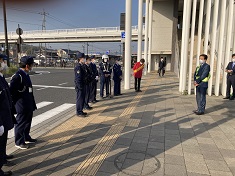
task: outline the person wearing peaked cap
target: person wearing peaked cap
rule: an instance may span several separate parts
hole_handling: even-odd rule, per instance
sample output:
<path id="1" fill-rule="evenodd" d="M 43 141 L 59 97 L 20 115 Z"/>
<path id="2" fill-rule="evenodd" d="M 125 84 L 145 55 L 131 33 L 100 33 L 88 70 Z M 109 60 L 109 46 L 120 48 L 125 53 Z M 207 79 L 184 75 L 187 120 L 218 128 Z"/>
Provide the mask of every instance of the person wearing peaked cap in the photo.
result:
<path id="1" fill-rule="evenodd" d="M 5 56 L 4 55 L 0 55 L 0 176 L 5 175 L 12 175 L 12 173 L 11 171 L 5 172 L 2 171 L 2 166 L 12 166 L 14 163 L 9 162 L 7 159 L 9 159 L 13 157 L 12 155 L 6 155 L 6 149 L 7 141 L 8 131 L 14 127 L 14 121 L 13 106 L 10 92 L 8 83 L 7 83 L 3 74 L 6 68 L 5 65 L 6 65 L 3 60 Z"/>
<path id="2" fill-rule="evenodd" d="M 113 72 L 114 88 L 114 96 L 117 96 L 122 95 L 121 92 L 121 87 L 122 73 L 122 69 L 120 63 L 120 58 L 118 58 L 117 57 L 116 62 L 113 67 Z"/>
<path id="3" fill-rule="evenodd" d="M 91 56 L 91 60 L 90 67 L 91 65 L 93 76 L 92 74 L 93 79 L 91 85 L 91 89 L 90 102 L 95 103 L 99 101 L 96 99 L 97 89 L 97 84 L 99 77 L 99 75 L 96 64 L 96 58 L 93 56 Z"/>
<path id="4" fill-rule="evenodd" d="M 75 77 L 75 89 L 77 94 L 76 101 L 76 112 L 77 116 L 84 117 L 88 116 L 87 115 L 87 113 L 83 112 L 85 100 L 85 82 L 86 73 L 84 69 L 85 60 L 85 56 L 84 53 L 78 53 L 77 57 L 78 59 L 78 63 L 74 69 Z"/>
<path id="5" fill-rule="evenodd" d="M 33 88 L 31 80 L 29 74 L 28 74 L 32 69 L 34 65 L 34 61 L 33 57 L 25 56 L 20 59 L 20 68 L 12 77 L 10 83 L 10 90 L 12 97 L 13 103 L 15 106 L 16 112 L 17 114 L 16 119 L 17 123 L 15 126 L 15 144 L 17 148 L 22 149 L 26 149 L 30 146 L 28 144 L 32 143 L 36 143 L 38 141 L 35 139 L 31 138 L 30 133 L 31 126 L 33 114 L 33 112 L 37 109 L 33 93 Z"/>
<path id="6" fill-rule="evenodd" d="M 34 63 L 34 58 L 30 56 L 23 56 L 22 58 L 21 56 L 20 63 L 21 64 L 23 64 L 28 65 L 32 67 L 35 62 Z M 29 69 L 29 71 L 30 71 L 30 70 Z"/>

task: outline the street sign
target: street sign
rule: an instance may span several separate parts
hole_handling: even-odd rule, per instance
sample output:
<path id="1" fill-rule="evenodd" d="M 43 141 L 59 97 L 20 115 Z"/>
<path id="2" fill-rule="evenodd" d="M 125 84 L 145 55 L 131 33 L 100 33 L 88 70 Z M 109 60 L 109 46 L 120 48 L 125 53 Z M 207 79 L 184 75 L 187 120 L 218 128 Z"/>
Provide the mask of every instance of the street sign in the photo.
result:
<path id="1" fill-rule="evenodd" d="M 18 35 L 22 35 L 23 34 L 23 30 L 21 28 L 17 28 L 16 31 L 16 32 Z"/>
<path id="2" fill-rule="evenodd" d="M 121 38 L 124 39 L 125 37 L 125 32 L 121 32 Z"/>

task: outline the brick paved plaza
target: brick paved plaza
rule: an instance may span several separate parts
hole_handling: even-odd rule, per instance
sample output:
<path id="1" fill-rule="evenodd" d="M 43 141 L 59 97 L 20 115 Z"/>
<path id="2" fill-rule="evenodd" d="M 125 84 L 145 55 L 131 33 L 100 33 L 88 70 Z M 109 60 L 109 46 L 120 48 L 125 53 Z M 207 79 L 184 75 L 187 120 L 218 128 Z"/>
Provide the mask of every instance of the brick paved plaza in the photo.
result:
<path id="1" fill-rule="evenodd" d="M 131 175 L 138 176 L 142 175 L 151 176 L 169 176 L 173 175 L 178 176 L 204 176 L 208 175 L 217 176 L 230 176 L 235 175 L 235 110 L 234 101 L 224 100 L 220 97 L 213 96 L 207 98 L 207 103 L 206 114 L 202 116 L 198 116 L 191 112 L 196 108 L 195 95 L 185 96 L 178 94 L 178 79 L 173 73 L 169 73 L 163 78 L 157 77 L 155 72 L 144 77 L 142 84 L 142 92 L 137 93 L 132 89 L 127 91 L 123 91 L 123 96 L 107 99 L 96 104 L 88 117 L 84 118 L 74 116 L 59 124 L 48 132 L 44 134 L 39 131 L 34 133 L 32 137 L 38 137 L 39 143 L 27 150 L 18 150 L 14 152 L 16 165 L 10 168 L 15 175 L 40 176 L 48 175 L 63 176 L 73 175 L 84 176 L 126 176 Z M 12 143 L 7 146 L 11 153 Z M 8 170 L 9 168 L 2 168 Z"/>

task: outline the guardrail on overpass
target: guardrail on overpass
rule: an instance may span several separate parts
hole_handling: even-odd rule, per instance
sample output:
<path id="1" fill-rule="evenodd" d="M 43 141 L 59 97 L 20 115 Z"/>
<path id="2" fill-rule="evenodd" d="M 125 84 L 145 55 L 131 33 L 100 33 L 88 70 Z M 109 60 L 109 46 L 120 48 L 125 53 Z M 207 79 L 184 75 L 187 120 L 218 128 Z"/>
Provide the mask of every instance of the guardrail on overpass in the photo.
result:
<path id="1" fill-rule="evenodd" d="M 121 32 L 122 32 L 119 27 L 100 27 L 98 28 L 85 28 L 67 29 L 47 30 L 43 31 L 39 30 L 28 31 L 24 31 L 21 37 L 23 38 L 25 44 L 26 43 L 53 43 L 74 42 L 120 42 L 121 40 Z M 18 36 L 15 32 L 8 32 L 8 37 L 9 43 L 16 43 Z M 138 26 L 132 26 L 132 40 L 137 42 L 138 38 Z M 4 33 L 0 33 L 0 43 L 4 43 L 5 42 Z M 145 28 L 143 25 L 143 36 L 144 34 Z"/>

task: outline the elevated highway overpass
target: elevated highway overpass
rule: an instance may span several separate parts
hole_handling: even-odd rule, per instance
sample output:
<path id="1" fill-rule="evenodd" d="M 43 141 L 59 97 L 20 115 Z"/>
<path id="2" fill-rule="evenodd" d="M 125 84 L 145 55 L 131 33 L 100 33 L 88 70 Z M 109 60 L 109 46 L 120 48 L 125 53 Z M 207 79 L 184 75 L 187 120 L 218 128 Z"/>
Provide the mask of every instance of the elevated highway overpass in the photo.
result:
<path id="1" fill-rule="evenodd" d="M 121 32 L 122 32 L 119 27 L 102 27 L 98 28 L 88 28 L 66 29 L 47 30 L 43 31 L 39 30 L 29 31 L 24 31 L 21 37 L 22 37 L 24 43 L 57 43 L 78 42 L 120 42 L 121 40 Z M 8 32 L 8 37 L 9 43 L 13 44 L 17 42 L 18 36 L 15 32 Z M 132 41 L 137 41 L 138 39 L 138 26 L 132 26 Z M 4 33 L 0 33 L 0 43 L 5 43 L 5 40 Z M 145 31 L 146 30 L 143 30 L 143 36 Z M 145 29 L 145 27 L 142 28 Z"/>

